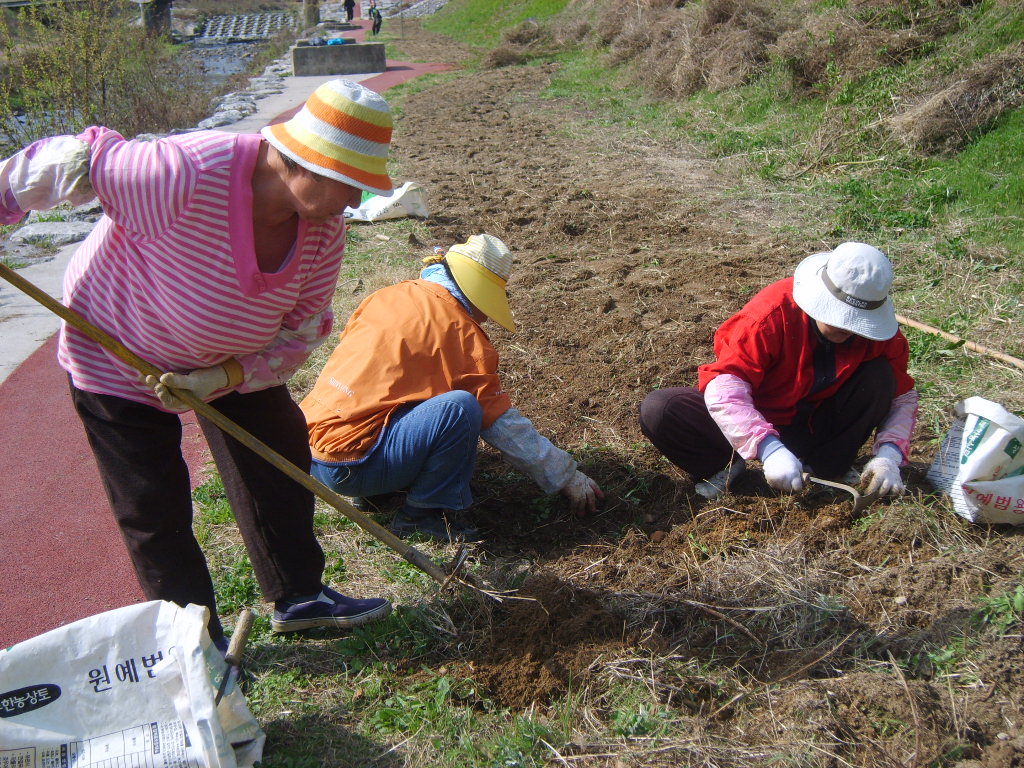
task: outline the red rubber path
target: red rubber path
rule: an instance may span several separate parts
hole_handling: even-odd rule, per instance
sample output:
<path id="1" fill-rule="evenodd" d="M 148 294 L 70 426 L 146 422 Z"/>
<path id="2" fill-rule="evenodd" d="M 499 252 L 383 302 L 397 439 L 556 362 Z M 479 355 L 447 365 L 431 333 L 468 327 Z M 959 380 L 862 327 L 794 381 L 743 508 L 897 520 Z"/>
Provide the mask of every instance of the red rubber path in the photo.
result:
<path id="1" fill-rule="evenodd" d="M 71 406 L 66 375 L 56 362 L 56 333 L 0 384 L 0 649 L 73 621 L 144 599 L 111 513 L 81 425 Z M 209 458 L 205 442 L 191 413 L 183 415 L 185 452 L 195 486 L 203 481 Z M 419 75 L 449 69 L 448 65 L 389 62 L 384 73 L 361 82 L 379 92 Z M 300 101 L 295 108 L 271 122 L 284 119 L 302 106 Z M 364 29 L 370 23 L 359 20 Z"/>

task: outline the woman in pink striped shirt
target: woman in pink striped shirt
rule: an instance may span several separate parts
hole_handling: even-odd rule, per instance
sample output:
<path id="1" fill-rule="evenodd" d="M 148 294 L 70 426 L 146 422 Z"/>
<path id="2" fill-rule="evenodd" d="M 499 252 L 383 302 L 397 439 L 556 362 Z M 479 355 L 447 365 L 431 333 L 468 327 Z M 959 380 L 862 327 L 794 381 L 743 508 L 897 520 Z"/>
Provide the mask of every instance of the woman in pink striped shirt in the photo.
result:
<path id="1" fill-rule="evenodd" d="M 294 118 L 250 136 L 204 131 L 149 141 L 128 141 L 110 129 L 94 127 L 79 135 L 42 139 L 0 164 L 0 223 L 16 223 L 30 210 L 45 210 L 65 200 L 77 204 L 98 197 L 106 214 L 72 258 L 64 278 L 64 302 L 167 374 L 144 382 L 135 371 L 72 326 L 61 329 L 59 356 L 146 598 L 209 606 L 211 638 L 224 646 L 210 573 L 193 531 L 189 475 L 181 453 L 180 412 L 187 408 L 168 388 L 189 390 L 308 472 L 311 461 L 304 418 L 286 389 L 286 381 L 332 329 L 331 302 L 345 244 L 344 208 L 357 207 L 363 190 L 385 195 L 393 188 L 385 168 L 392 124 L 389 106 L 379 95 L 355 83 L 339 79 L 320 86 Z M 318 626 L 352 626 L 385 616 L 392 608 L 385 599 L 350 599 L 322 584 L 324 555 L 313 533 L 313 495 L 199 416 L 265 598 L 275 603 L 273 628 L 282 632 Z"/>

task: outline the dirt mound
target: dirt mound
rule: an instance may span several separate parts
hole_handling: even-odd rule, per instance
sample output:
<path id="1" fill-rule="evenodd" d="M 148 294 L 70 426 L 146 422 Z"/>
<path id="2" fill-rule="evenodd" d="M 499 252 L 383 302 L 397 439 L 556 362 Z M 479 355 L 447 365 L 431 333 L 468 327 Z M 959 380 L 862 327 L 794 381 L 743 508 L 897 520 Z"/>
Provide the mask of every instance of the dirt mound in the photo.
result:
<path id="1" fill-rule="evenodd" d="M 494 611 L 490 625 L 492 634 L 475 655 L 471 663 L 473 677 L 503 706 L 522 710 L 533 704 L 548 702 L 552 696 L 568 693 L 570 680 L 582 678 L 595 659 L 606 652 L 616 653 L 622 649 L 623 619 L 601 605 L 594 593 L 576 588 L 550 574 L 540 573 L 529 577 L 518 590 L 516 596 Z"/>

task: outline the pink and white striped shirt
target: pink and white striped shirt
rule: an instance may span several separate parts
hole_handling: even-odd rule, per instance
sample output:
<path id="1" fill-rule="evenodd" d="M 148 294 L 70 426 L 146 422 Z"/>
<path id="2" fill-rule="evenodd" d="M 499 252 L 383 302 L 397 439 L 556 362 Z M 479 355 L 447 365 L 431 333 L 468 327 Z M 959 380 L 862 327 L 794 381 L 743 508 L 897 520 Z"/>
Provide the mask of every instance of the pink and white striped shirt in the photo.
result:
<path id="1" fill-rule="evenodd" d="M 259 271 L 254 248 L 251 178 L 262 137 L 201 131 L 152 141 L 127 141 L 110 129 L 91 127 L 79 136 L 44 139 L 0 165 L 0 199 L 27 210 L 27 200 L 36 208 L 51 207 L 65 198 L 77 202 L 94 190 L 106 215 L 75 253 L 64 276 L 64 302 L 163 371 L 186 371 L 218 364 L 234 356 L 243 367 L 244 379 L 237 391 L 253 391 L 284 383 L 332 330 L 331 302 L 345 244 L 345 224 L 341 216 L 319 226 L 300 221 L 295 245 L 281 268 L 272 274 Z M 73 327 L 62 328 L 58 358 L 77 388 L 162 407 L 152 391 L 138 380 L 138 373 Z M 88 187 L 72 167 L 78 155 L 88 163 Z M 9 220 L 16 215 L 9 203 L 1 213 Z"/>

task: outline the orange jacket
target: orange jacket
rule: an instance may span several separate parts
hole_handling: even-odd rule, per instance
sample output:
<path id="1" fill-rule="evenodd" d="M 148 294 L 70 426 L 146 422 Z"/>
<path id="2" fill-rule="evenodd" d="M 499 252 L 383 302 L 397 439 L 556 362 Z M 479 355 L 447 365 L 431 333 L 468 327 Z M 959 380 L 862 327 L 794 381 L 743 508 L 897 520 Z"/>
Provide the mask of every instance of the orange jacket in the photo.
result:
<path id="1" fill-rule="evenodd" d="M 353 461 L 362 457 L 374 446 L 395 408 L 405 403 L 419 402 L 456 389 L 473 393 L 483 408 L 483 428 L 487 428 L 512 405 L 497 376 L 498 354 L 483 329 L 448 291 L 430 280 L 406 281 L 378 290 L 366 298 L 354 312 L 340 336 L 339 342 L 309 395 L 299 404 L 306 416 L 314 459 L 329 462 Z"/>

